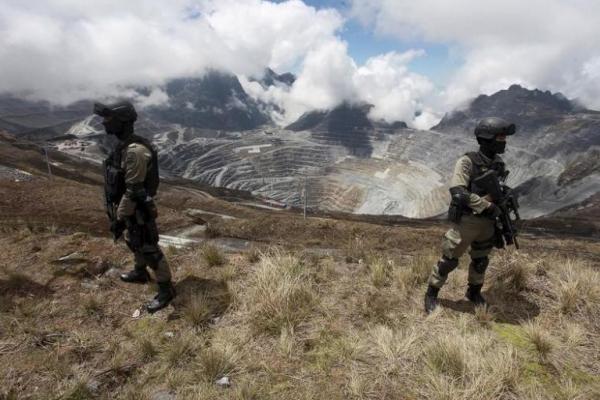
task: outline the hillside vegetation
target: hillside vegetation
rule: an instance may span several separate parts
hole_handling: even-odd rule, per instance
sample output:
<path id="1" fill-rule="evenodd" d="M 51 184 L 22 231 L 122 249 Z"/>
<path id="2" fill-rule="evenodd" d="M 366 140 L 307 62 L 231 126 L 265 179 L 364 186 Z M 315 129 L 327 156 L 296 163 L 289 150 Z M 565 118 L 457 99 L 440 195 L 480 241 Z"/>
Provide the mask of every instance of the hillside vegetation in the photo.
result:
<path id="1" fill-rule="evenodd" d="M 436 260 L 443 226 L 423 223 L 384 226 L 366 222 L 302 216 L 289 212 L 258 209 L 225 202 L 191 186 L 164 185 L 159 202 L 161 231 L 172 234 L 181 227 L 208 226 L 188 247 L 164 249 L 174 272 L 178 297 L 172 306 L 154 315 L 138 312 L 155 291 L 152 286 L 127 285 L 118 280 L 119 273 L 131 267 L 131 256 L 122 241 L 115 245 L 108 236 L 95 175 L 88 170 L 89 182 L 58 174 L 51 181 L 42 177 L 43 165 L 26 182 L 0 178 L 1 227 L 0 232 L 0 392 L 0 399 L 503 399 L 600 399 L 600 242 L 582 238 L 523 236 L 520 252 L 513 248 L 494 253 L 484 291 L 491 307 L 476 309 L 463 299 L 466 280 L 466 258 L 441 292 L 441 308 L 429 317 L 422 311 L 422 298 L 430 268 Z M 226 250 L 223 244 L 233 240 L 244 245 Z"/>

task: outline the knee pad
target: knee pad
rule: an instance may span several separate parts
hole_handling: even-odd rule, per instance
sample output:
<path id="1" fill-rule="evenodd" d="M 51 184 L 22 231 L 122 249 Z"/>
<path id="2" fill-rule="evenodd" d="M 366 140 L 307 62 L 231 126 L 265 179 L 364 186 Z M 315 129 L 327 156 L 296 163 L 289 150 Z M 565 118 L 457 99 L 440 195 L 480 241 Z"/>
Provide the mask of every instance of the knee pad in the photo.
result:
<path id="1" fill-rule="evenodd" d="M 455 258 L 448 258 L 444 255 L 438 262 L 438 271 L 440 275 L 445 276 L 446 276 L 458 266 L 459 260 Z"/>
<path id="2" fill-rule="evenodd" d="M 480 274 L 483 274 L 486 270 L 489 264 L 489 259 L 486 255 L 485 257 L 476 258 L 472 259 L 471 264 L 471 265 L 476 272 Z"/>

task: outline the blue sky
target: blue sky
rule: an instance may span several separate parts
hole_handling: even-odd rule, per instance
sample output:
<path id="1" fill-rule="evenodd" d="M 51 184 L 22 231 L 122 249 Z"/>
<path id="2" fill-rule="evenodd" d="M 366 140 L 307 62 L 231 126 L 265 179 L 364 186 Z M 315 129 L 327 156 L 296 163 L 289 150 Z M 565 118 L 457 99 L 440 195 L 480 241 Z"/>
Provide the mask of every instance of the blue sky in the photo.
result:
<path id="1" fill-rule="evenodd" d="M 427 54 L 412 61 L 410 65 L 412 71 L 427 76 L 439 87 L 443 87 L 451 77 L 452 73 L 461 65 L 462 61 L 457 51 L 452 51 L 448 45 L 443 44 L 412 41 L 403 41 L 396 38 L 382 36 L 374 33 L 371 27 L 367 27 L 353 19 L 347 19 L 346 24 L 340 34 L 341 38 L 348 43 L 349 53 L 358 64 L 362 65 L 368 58 L 393 51 L 403 52 L 412 49 L 424 49 Z M 344 16 L 348 15 L 349 2 L 342 0 L 304 0 L 305 4 L 318 8 L 335 8 Z"/>

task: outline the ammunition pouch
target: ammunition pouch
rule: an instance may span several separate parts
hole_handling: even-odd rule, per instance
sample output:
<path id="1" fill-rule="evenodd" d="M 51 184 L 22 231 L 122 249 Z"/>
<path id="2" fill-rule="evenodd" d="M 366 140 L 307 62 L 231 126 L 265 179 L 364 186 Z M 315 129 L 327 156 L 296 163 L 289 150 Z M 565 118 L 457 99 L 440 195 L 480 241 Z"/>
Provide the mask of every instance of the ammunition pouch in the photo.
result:
<path id="1" fill-rule="evenodd" d="M 454 223 L 459 223 L 462 217 L 462 215 L 470 213 L 470 208 L 468 207 L 470 199 L 470 194 L 465 187 L 461 186 L 456 186 L 449 189 L 451 196 L 451 200 L 448 212 L 448 220 Z"/>
<path id="2" fill-rule="evenodd" d="M 125 194 L 128 198 L 134 201 L 139 202 L 144 202 L 147 196 L 147 193 L 143 183 L 139 183 L 139 184 L 128 185 Z"/>

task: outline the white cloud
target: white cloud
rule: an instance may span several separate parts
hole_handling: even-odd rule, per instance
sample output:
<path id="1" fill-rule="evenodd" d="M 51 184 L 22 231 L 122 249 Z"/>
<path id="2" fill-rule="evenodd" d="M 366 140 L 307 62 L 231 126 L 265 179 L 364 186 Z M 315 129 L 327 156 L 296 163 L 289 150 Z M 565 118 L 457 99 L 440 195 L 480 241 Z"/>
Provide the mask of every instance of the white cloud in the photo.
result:
<path id="1" fill-rule="evenodd" d="M 571 97 L 580 97 L 588 105 L 600 107 L 600 83 L 598 79 L 600 50 L 596 40 L 600 35 L 600 2 L 593 0 L 533 0 L 525 2 L 516 0 L 457 0 L 453 1 L 435 0 L 353 0 L 352 14 L 367 24 L 371 24 L 379 34 L 390 35 L 405 41 L 416 39 L 458 47 L 463 52 L 464 64 L 451 80 L 445 93 L 447 107 L 458 104 L 480 93 L 490 93 L 514 83 L 521 83 L 527 86 L 561 91 Z"/>
<path id="2" fill-rule="evenodd" d="M 4 0 L 0 5 L 0 91 L 14 92 L 59 103 L 66 103 L 80 99 L 110 96 L 135 96 L 141 105 L 155 105 L 169 101 L 166 95 L 159 87 L 171 78 L 200 75 L 210 67 L 225 70 L 241 76 L 257 76 L 268 66 L 280 72 L 291 70 L 298 71 L 298 77 L 292 88 L 272 87 L 266 90 L 256 83 L 242 77 L 242 84 L 251 96 L 280 106 L 286 112 L 275 115 L 279 123 L 289 123 L 306 111 L 331 108 L 344 101 L 373 103 L 372 117 L 391 121 L 400 119 L 417 126 L 435 119 L 435 114 L 427 103 L 432 96 L 433 87 L 429 79 L 409 71 L 408 63 L 423 52 L 390 53 L 374 57 L 359 67 L 349 55 L 347 45 L 337 34 L 346 21 L 337 10 L 312 8 L 299 0 L 276 2 L 261 0 L 136 0 L 100 0 L 89 3 L 73 0 L 50 0 L 31 2 L 19 0 Z M 150 88 L 150 95 L 141 96 L 132 90 L 135 85 Z M 421 116 L 415 120 L 415 112 L 421 112 Z"/>
<path id="3" fill-rule="evenodd" d="M 24 92 L 36 97 L 66 102 L 85 97 L 117 93 L 123 87 L 134 85 L 156 85 L 175 77 L 199 75 L 209 67 L 223 69 L 239 74 L 256 74 L 269 65 L 284 69 L 293 67 L 315 46 L 320 44 L 324 38 L 332 38 L 343 23 L 342 17 L 335 10 L 318 10 L 295 0 L 279 3 L 257 0 L 177 0 L 168 2 L 160 0 L 103 0 L 91 3 L 72 0 L 51 0 L 31 2 L 16 0 L 4 0 L 0 7 L 0 91 Z"/>
<path id="4" fill-rule="evenodd" d="M 338 40 L 328 42 L 308 53 L 297 80 L 291 88 L 271 87 L 265 89 L 256 82 L 250 82 L 245 78 L 241 83 L 249 94 L 263 101 L 278 104 L 283 111 L 283 115 L 275 113 L 274 119 L 283 124 L 292 122 L 305 112 L 316 109 L 331 109 L 343 101 L 356 104 L 367 103 L 374 105 L 369 116 L 375 120 L 384 120 L 391 122 L 401 120 L 419 128 L 428 128 L 439 121 L 439 115 L 424 104 L 428 100 L 432 100 L 435 96 L 434 86 L 426 77 L 409 71 L 407 64 L 415 58 L 424 55 L 423 51 L 410 50 L 403 53 L 392 52 L 368 59 L 363 66 L 357 66 L 348 54 L 346 44 Z"/>

